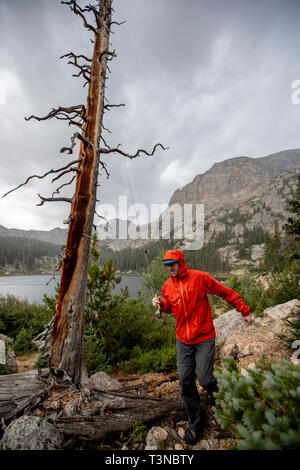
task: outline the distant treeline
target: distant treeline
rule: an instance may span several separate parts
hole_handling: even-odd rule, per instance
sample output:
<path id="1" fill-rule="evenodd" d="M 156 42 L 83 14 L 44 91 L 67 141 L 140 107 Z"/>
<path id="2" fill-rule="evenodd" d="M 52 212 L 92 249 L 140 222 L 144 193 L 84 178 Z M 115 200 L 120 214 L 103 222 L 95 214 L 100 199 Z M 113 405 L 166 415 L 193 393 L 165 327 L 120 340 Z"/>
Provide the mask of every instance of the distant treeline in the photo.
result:
<path id="1" fill-rule="evenodd" d="M 159 241 L 145 243 L 144 247 L 136 248 L 129 248 L 118 251 L 114 251 L 109 248 L 102 247 L 100 251 L 100 256 L 99 260 L 100 264 L 103 264 L 109 260 L 112 259 L 116 268 L 123 272 L 130 271 L 142 272 L 147 269 L 147 263 L 152 261 L 162 250 L 166 251 L 174 249 L 174 240 L 163 240 Z M 147 249 L 147 255 L 145 252 Z"/>
<path id="2" fill-rule="evenodd" d="M 53 257 L 60 254 L 61 246 L 42 241 L 18 237 L 0 237 L 0 268 L 6 265 L 11 265 L 18 269 L 23 266 L 30 270 L 34 267 L 36 259 L 42 259 L 44 256 Z M 129 248 L 118 251 L 114 251 L 110 248 L 102 247 L 99 261 L 102 264 L 111 259 L 118 270 L 125 272 L 129 271 L 140 272 L 147 270 L 147 263 L 152 261 L 160 252 L 176 248 L 181 249 L 181 241 L 175 240 L 159 240 L 161 241 L 150 242 L 139 248 Z M 231 239 L 236 238 L 232 229 L 228 228 L 227 230 L 212 237 L 212 241 L 208 242 L 201 250 L 190 251 L 182 249 L 184 253 L 185 259 L 190 268 L 194 269 L 198 269 L 210 272 L 227 272 L 230 268 L 228 260 L 221 260 L 220 256 L 217 249 L 227 245 Z M 260 227 L 251 230 L 246 229 L 242 237 L 235 244 L 239 252 L 239 257 L 243 259 L 250 258 L 250 248 L 252 244 L 259 244 L 264 243 L 266 236 L 262 228 Z M 148 252 L 145 256 L 145 248 Z"/>
<path id="3" fill-rule="evenodd" d="M 138 248 L 129 248 L 118 251 L 114 251 L 108 248 L 101 248 L 100 257 L 100 263 L 102 264 L 110 259 L 112 259 L 115 266 L 121 271 L 133 271 L 140 272 L 147 269 L 147 262 L 151 262 L 160 252 L 176 248 L 181 249 L 178 240 L 162 240 L 155 242 L 148 242 L 144 247 Z M 217 249 L 228 244 L 229 240 L 236 238 L 232 229 L 228 228 L 227 230 L 214 236 L 212 240 L 199 250 L 190 251 L 182 249 L 186 261 L 190 268 L 194 269 L 198 269 L 210 272 L 227 272 L 230 268 L 228 260 L 222 261 Z M 262 228 L 259 227 L 252 230 L 246 229 L 240 241 L 235 242 L 239 252 L 239 256 L 243 258 L 250 258 L 250 248 L 252 244 L 260 244 L 265 242 L 265 234 Z M 147 259 L 145 255 L 145 248 L 147 251 Z"/>
<path id="4" fill-rule="evenodd" d="M 27 269 L 33 269 L 36 259 L 40 259 L 45 256 L 49 257 L 53 257 L 59 254 L 61 247 L 57 245 L 47 242 L 19 237 L 0 237 L 0 267 L 4 267 L 6 265 L 11 265 L 18 269 L 24 265 Z"/>

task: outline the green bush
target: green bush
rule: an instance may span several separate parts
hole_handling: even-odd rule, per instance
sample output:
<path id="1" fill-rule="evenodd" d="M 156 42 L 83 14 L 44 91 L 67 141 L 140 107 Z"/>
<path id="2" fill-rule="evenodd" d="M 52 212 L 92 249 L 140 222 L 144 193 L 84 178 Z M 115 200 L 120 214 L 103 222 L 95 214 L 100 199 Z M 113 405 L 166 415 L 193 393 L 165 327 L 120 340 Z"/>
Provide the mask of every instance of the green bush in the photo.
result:
<path id="1" fill-rule="evenodd" d="M 130 436 L 135 442 L 139 443 L 143 441 L 147 434 L 148 430 L 147 426 L 145 425 L 140 421 L 133 423 L 133 429 L 130 435 Z"/>
<path id="2" fill-rule="evenodd" d="M 272 299 L 268 296 L 267 292 L 260 288 L 250 275 L 240 277 L 234 276 L 230 276 L 227 283 L 227 286 L 237 292 L 244 302 L 246 304 L 250 307 L 250 311 L 259 315 L 267 308 L 274 305 L 272 303 Z M 233 308 L 227 305 L 226 310 Z"/>
<path id="3" fill-rule="evenodd" d="M 291 348 L 294 341 L 299 340 L 300 338 L 300 310 L 299 308 L 295 316 L 296 317 L 289 318 L 284 320 L 284 321 L 286 332 L 284 333 L 279 334 L 278 337 L 282 340 L 284 344 L 287 348 Z"/>
<path id="4" fill-rule="evenodd" d="M 34 336 L 33 331 L 31 327 L 27 328 L 29 329 L 22 328 L 19 332 L 13 345 L 14 352 L 18 355 L 23 354 L 26 352 L 30 352 L 32 351 L 34 347 L 32 343 L 32 340 Z"/>
<path id="5" fill-rule="evenodd" d="M 13 347 L 16 354 L 21 354 L 32 351 L 33 347 L 32 343 L 32 339 L 42 331 L 51 318 L 51 314 L 45 306 L 33 303 L 34 304 L 29 304 L 27 300 L 21 300 L 11 295 L 0 296 L 0 314 L 1 320 L 0 324 L 2 333 L 15 340 Z"/>
<path id="6" fill-rule="evenodd" d="M 234 276 L 230 276 L 226 285 L 237 292 L 246 304 L 249 305 L 251 312 L 261 315 L 266 308 L 274 306 L 278 304 L 283 303 L 296 298 L 300 298 L 300 264 L 299 260 L 295 260 L 285 267 L 280 271 L 273 275 L 272 281 L 268 289 L 262 289 L 255 281 L 251 275 L 240 277 Z M 214 300 L 214 305 L 218 305 L 222 302 L 224 303 L 227 310 L 232 308 L 222 301 L 221 300 Z"/>
<path id="7" fill-rule="evenodd" d="M 84 336 L 85 358 L 86 365 L 89 377 L 95 373 L 100 371 L 104 371 L 108 372 L 109 368 L 107 364 L 107 358 L 104 352 L 103 346 L 98 336 L 95 328 L 93 325 L 89 325 L 86 329 Z"/>
<path id="8" fill-rule="evenodd" d="M 300 395 L 300 365 L 294 365 L 281 360 L 279 364 L 272 363 L 268 368 L 258 366 L 254 369 L 247 369 L 249 375 L 245 378 L 239 371 L 236 363 L 233 358 L 228 356 L 222 358 L 222 363 L 225 368 L 218 367 L 215 372 L 218 382 L 219 389 L 215 396 L 217 406 L 213 408 L 221 428 L 232 431 L 237 439 L 241 439 L 236 448 L 243 450 L 271 450 L 300 449 L 300 409 L 299 405 Z"/>
<path id="9" fill-rule="evenodd" d="M 44 352 L 41 352 L 38 357 L 33 367 L 35 369 L 39 369 L 48 368 L 48 364 L 47 359 L 43 356 Z"/>
<path id="10" fill-rule="evenodd" d="M 155 316 L 152 306 L 144 304 L 142 300 L 138 299 L 129 299 L 122 305 L 111 308 L 108 315 L 101 314 L 101 318 L 93 323 L 94 338 L 99 337 L 102 347 L 107 359 L 107 363 L 111 365 L 128 361 L 140 368 L 141 357 L 138 361 L 136 350 L 139 354 L 150 353 L 168 347 L 174 343 L 174 318 L 168 315 L 162 320 L 158 320 Z M 150 368 L 150 362 L 154 365 L 155 361 L 148 360 Z"/>
<path id="11" fill-rule="evenodd" d="M 120 367 L 127 372 L 131 372 L 135 371 L 142 374 L 151 371 L 161 372 L 162 371 L 173 371 L 176 367 L 176 348 L 175 344 L 170 346 L 166 346 L 159 349 L 155 349 L 144 351 L 139 347 L 135 347 L 132 352 L 131 358 L 129 360 L 119 364 Z"/>
<path id="12" fill-rule="evenodd" d="M 286 302 L 290 300 L 300 298 L 300 260 L 295 260 L 288 265 L 280 272 L 275 276 L 273 281 L 266 293 L 273 305 L 274 305 Z"/>
<path id="13" fill-rule="evenodd" d="M 34 304 L 30 304 L 25 300 L 23 301 L 11 295 L 0 296 L 0 307 L 1 329 L 1 333 L 17 341 L 17 348 L 16 353 L 29 351 L 32 347 L 31 340 L 43 330 L 45 325 L 49 322 L 52 314 L 45 306 L 33 303 Z M 31 335 L 30 340 L 29 339 L 29 334 Z M 25 345 L 27 345 L 27 350 Z"/>
<path id="14" fill-rule="evenodd" d="M 170 276 L 166 267 L 166 266 L 162 265 L 162 261 L 165 251 L 161 250 L 157 256 L 151 261 L 150 268 L 150 272 L 145 273 L 144 277 L 145 279 L 142 284 L 142 286 L 145 290 L 145 299 L 150 302 L 156 292 L 159 296 L 161 294 L 161 290 L 164 283 Z"/>

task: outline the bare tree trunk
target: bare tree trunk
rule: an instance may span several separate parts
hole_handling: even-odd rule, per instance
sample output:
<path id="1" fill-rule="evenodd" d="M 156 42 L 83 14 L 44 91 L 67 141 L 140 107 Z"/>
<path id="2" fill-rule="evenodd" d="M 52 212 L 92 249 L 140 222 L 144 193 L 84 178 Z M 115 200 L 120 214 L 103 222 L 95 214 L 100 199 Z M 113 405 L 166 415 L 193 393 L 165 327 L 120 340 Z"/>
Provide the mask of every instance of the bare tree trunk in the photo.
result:
<path id="1" fill-rule="evenodd" d="M 51 376 L 64 381 L 72 382 L 76 387 L 87 381 L 87 375 L 84 357 L 84 314 L 88 273 L 88 263 L 96 199 L 99 162 L 109 176 L 104 164 L 100 160 L 100 154 L 118 154 L 131 159 L 136 158 L 142 154 L 153 156 L 158 146 L 166 150 L 161 143 L 155 145 L 151 153 L 139 148 L 135 154 L 129 154 L 118 148 L 110 148 L 103 139 L 105 147 L 100 149 L 100 141 L 103 124 L 103 110 L 124 105 L 104 105 L 107 62 L 109 56 L 115 57 L 115 53 L 109 51 L 109 37 L 112 24 L 123 24 L 111 20 L 112 0 L 99 0 L 99 8 L 91 4 L 81 7 L 76 0 L 66 0 L 60 2 L 69 6 L 73 13 L 81 17 L 85 28 L 94 33 L 94 49 L 92 59 L 70 52 L 60 58 L 70 58 L 69 64 L 81 70 L 75 77 L 83 76 L 89 86 L 86 106 L 81 104 L 68 107 L 63 106 L 51 110 L 44 118 L 32 115 L 25 120 L 35 119 L 39 121 L 56 118 L 81 129 L 81 135 L 77 131 L 71 139 L 71 147 L 63 147 L 59 152 L 72 154 L 76 137 L 80 140 L 79 159 L 72 161 L 60 168 L 47 171 L 44 175 L 30 175 L 25 182 L 7 192 L 3 197 L 25 185 L 33 178 L 44 178 L 51 174 L 57 174 L 52 182 L 56 181 L 68 173 L 76 172 L 76 182 L 75 193 L 72 199 L 64 197 L 53 197 L 62 187 L 71 184 L 75 177 L 68 182 L 58 187 L 50 198 L 40 196 L 42 206 L 45 202 L 63 201 L 72 203 L 68 223 L 68 233 L 62 266 L 60 286 L 55 309 L 55 315 L 41 336 L 46 337 L 45 346 Z M 88 23 L 85 13 L 92 14 L 96 24 L 95 27 Z M 81 66 L 77 61 L 83 59 L 87 62 Z M 72 167 L 76 163 L 78 167 Z"/>
<path id="2" fill-rule="evenodd" d="M 98 26 L 96 30 L 94 41 L 94 49 L 91 67 L 91 72 L 85 117 L 82 129 L 78 169 L 75 192 L 71 208 L 65 254 L 62 269 L 59 293 L 56 305 L 56 315 L 51 337 L 51 354 L 49 360 L 49 367 L 53 375 L 62 379 L 69 377 L 75 385 L 79 385 L 85 381 L 87 377 L 84 358 L 83 332 L 84 324 L 84 310 L 86 298 L 86 288 L 88 273 L 88 261 L 96 200 L 100 139 L 104 108 L 104 97 L 111 18 L 111 0 L 99 0 Z"/>

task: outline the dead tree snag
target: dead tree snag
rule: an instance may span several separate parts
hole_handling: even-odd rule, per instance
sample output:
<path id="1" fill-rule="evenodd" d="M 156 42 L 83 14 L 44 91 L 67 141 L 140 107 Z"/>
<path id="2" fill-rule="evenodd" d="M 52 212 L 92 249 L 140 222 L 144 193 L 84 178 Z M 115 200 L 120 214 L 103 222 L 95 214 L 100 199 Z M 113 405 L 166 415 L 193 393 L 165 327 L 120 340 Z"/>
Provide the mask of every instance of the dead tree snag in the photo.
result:
<path id="1" fill-rule="evenodd" d="M 109 60 L 116 56 L 115 51 L 110 51 L 109 37 L 112 24 L 123 24 L 112 21 L 112 0 L 98 0 L 98 5 L 79 6 L 76 0 L 60 2 L 70 7 L 71 11 L 82 19 L 84 27 L 93 34 L 93 51 L 92 58 L 70 52 L 60 57 L 69 59 L 69 63 L 80 71 L 73 76 L 85 79 L 84 86 L 88 85 L 88 93 L 86 105 L 63 106 L 52 109 L 44 118 L 32 115 L 24 119 L 28 121 L 32 119 L 40 121 L 55 119 L 65 121 L 71 126 L 78 128 L 71 138 L 71 146 L 61 148 L 60 153 L 73 154 L 76 141 L 80 141 L 79 158 L 56 170 L 51 170 L 43 175 L 32 175 L 22 184 L 8 192 L 4 196 L 26 184 L 33 178 L 44 178 L 50 174 L 58 174 L 52 179 L 52 183 L 72 172 L 72 179 L 62 184 L 52 193 L 52 197 L 39 196 L 41 205 L 47 202 L 69 202 L 72 206 L 67 220 L 68 232 L 64 254 L 61 265 L 61 279 L 54 320 L 51 324 L 51 332 L 47 331 L 46 344 L 46 354 L 52 378 L 70 382 L 76 386 L 82 385 L 87 379 L 84 357 L 84 349 L 83 338 L 89 253 L 95 211 L 99 166 L 105 170 L 107 178 L 109 175 L 100 154 L 118 154 L 131 159 L 144 154 L 152 157 L 158 147 L 165 149 L 161 144 L 156 144 L 151 152 L 141 149 L 132 155 L 117 148 L 111 148 L 101 135 L 103 130 L 107 130 L 103 124 L 104 113 L 112 108 L 125 105 L 105 104 L 105 85 Z M 75 179 L 75 191 L 73 197 L 53 197 L 64 187 L 71 184 Z M 100 147 L 100 141 L 104 142 L 105 148 Z M 87 16 L 92 17 L 92 22 Z"/>
<path id="2" fill-rule="evenodd" d="M 82 234 L 91 235 L 95 208 L 99 161 L 99 146 L 104 109 L 104 99 L 107 55 L 102 53 L 108 50 L 111 16 L 111 0 L 99 1 L 99 10 L 96 15 L 97 21 L 97 29 L 93 29 L 95 34 L 94 43 L 94 50 L 90 70 L 89 88 L 85 113 L 85 121 L 82 126 L 82 139 L 80 143 L 79 162 L 79 172 L 76 179 L 75 195 L 72 204 L 70 214 L 71 220 L 69 224 L 66 248 L 68 254 L 62 265 L 60 288 L 56 306 L 56 316 L 52 331 L 51 352 L 49 363 L 50 371 L 60 377 L 65 374 L 70 377 L 75 385 L 82 383 L 86 377 L 84 361 L 83 332 L 83 318 L 86 299 L 86 284 L 88 272 L 88 262 L 90 246 L 90 239 Z M 68 2 L 75 12 L 77 2 Z"/>

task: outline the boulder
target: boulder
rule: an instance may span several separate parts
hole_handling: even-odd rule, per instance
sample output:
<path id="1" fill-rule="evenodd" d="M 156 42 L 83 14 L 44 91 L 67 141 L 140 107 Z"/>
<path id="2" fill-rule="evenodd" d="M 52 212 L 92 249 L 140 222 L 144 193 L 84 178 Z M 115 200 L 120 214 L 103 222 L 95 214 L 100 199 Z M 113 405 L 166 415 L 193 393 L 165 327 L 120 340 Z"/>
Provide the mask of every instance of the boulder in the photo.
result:
<path id="1" fill-rule="evenodd" d="M 89 387 L 107 391 L 110 390 L 116 390 L 122 388 L 122 384 L 118 381 L 116 379 L 112 378 L 107 374 L 105 372 L 101 371 L 96 373 L 89 378 Z"/>
<path id="2" fill-rule="evenodd" d="M 238 356 L 248 355 L 261 356 L 266 350 L 270 350 L 272 347 L 274 336 L 273 332 L 260 332 L 257 330 L 251 330 L 248 326 L 248 330 L 239 334 L 226 337 L 223 343 L 219 345 L 218 353 L 221 355 L 231 355 L 233 348 L 237 346 Z"/>
<path id="3" fill-rule="evenodd" d="M 184 450 L 184 448 L 182 444 L 178 443 L 176 443 L 174 447 L 174 450 L 180 450 L 178 451 Z"/>
<path id="4" fill-rule="evenodd" d="M 216 344 L 220 344 L 224 342 L 225 338 L 228 336 L 232 336 L 240 332 L 244 331 L 247 326 L 240 312 L 234 309 L 229 311 L 228 311 L 221 315 L 213 321 L 216 333 Z"/>
<path id="5" fill-rule="evenodd" d="M 145 450 L 158 450 L 160 443 L 166 441 L 168 438 L 168 434 L 166 430 L 164 428 L 156 426 L 156 427 L 151 428 L 146 437 L 146 445 Z"/>
<path id="6" fill-rule="evenodd" d="M 16 356 L 14 352 L 10 346 L 11 345 L 13 344 L 13 339 L 10 338 L 2 334 L 0 334 L 1 349 L 2 353 L 1 356 L 3 360 L 0 361 L 0 365 L 1 364 L 7 367 L 11 373 L 15 373 L 18 371 L 18 367 L 16 359 Z"/>
<path id="7" fill-rule="evenodd" d="M 251 245 L 251 256 L 252 260 L 256 261 L 257 260 L 261 259 L 264 255 L 265 251 L 265 246 L 266 245 L 262 244 Z"/>
<path id="8" fill-rule="evenodd" d="M 271 318 L 276 321 L 281 321 L 291 317 L 295 315 L 300 308 L 300 300 L 296 299 L 294 299 L 285 303 L 276 305 L 275 307 L 270 307 L 264 310 L 264 315 L 265 315 Z"/>
<path id="9" fill-rule="evenodd" d="M 300 300 L 296 299 L 265 309 L 263 317 L 254 318 L 254 323 L 250 327 L 246 324 L 241 314 L 235 310 L 231 310 L 219 316 L 214 322 L 216 333 L 216 347 L 218 355 L 232 355 L 235 348 L 238 352 L 238 356 L 249 355 L 260 356 L 268 351 L 272 351 L 277 335 L 282 332 L 284 325 L 282 321 L 295 315 L 300 306 Z"/>
<path id="10" fill-rule="evenodd" d="M 44 419 L 34 416 L 27 416 L 25 415 L 20 418 L 11 422 L 5 431 L 1 443 L 2 450 L 52 450 L 61 449 L 63 440 L 61 434 L 54 426 Z"/>

